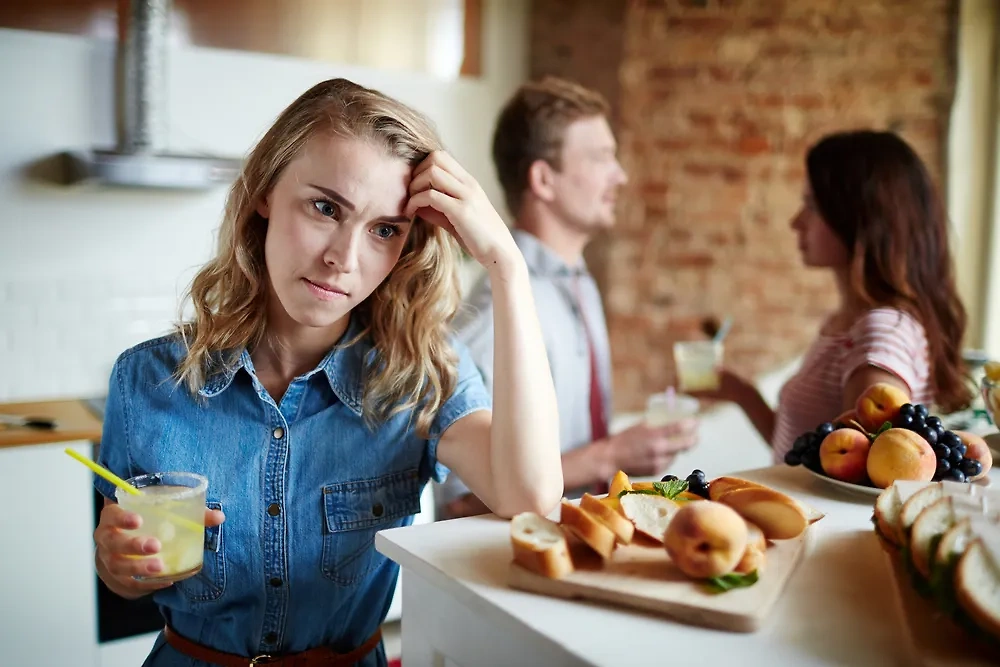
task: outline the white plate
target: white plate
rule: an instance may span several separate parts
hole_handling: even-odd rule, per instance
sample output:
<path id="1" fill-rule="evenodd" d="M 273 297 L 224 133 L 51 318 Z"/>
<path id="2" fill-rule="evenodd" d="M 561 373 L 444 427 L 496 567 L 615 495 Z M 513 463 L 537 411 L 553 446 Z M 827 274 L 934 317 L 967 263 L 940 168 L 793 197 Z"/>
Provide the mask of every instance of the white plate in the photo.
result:
<path id="1" fill-rule="evenodd" d="M 818 479 L 852 493 L 874 497 L 876 497 L 884 490 L 879 488 L 860 485 L 846 482 L 829 477 L 815 472 L 803 466 L 808 472 Z M 990 474 L 972 483 L 985 488 L 991 486 Z"/>

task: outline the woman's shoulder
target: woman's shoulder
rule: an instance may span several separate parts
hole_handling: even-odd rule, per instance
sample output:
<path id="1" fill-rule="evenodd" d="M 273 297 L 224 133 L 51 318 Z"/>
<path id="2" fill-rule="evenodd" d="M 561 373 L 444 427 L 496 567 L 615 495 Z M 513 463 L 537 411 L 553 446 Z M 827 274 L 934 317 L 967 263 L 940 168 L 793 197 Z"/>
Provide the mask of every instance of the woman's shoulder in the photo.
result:
<path id="1" fill-rule="evenodd" d="M 176 332 L 146 340 L 127 349 L 120 354 L 115 363 L 115 370 L 120 373 L 139 374 L 147 376 L 161 376 L 166 377 L 173 374 L 186 355 L 187 349 L 182 336 Z"/>
<path id="2" fill-rule="evenodd" d="M 925 340 L 925 330 L 919 319 L 904 310 L 891 307 L 878 307 L 866 311 L 860 315 L 851 328 L 850 333 L 855 336 L 862 336 L 910 339 L 914 342 Z"/>

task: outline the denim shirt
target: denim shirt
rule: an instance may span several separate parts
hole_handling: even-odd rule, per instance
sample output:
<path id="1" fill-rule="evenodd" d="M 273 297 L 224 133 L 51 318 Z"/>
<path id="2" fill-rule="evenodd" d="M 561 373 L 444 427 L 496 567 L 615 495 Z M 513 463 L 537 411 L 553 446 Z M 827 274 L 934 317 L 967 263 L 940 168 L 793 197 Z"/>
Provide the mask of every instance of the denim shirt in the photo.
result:
<path id="1" fill-rule="evenodd" d="M 420 509 L 420 493 L 429 479 L 442 481 L 449 473 L 435 455 L 441 433 L 462 416 L 492 406 L 480 375 L 462 344 L 452 342 L 459 357 L 457 388 L 436 413 L 429 440 L 417 436 L 408 410 L 369 430 L 361 413 L 364 364 L 378 354 L 365 339 L 348 348 L 335 347 L 314 370 L 294 379 L 277 405 L 257 378 L 248 351 L 243 351 L 236 367 L 212 376 L 196 397 L 173 376 L 186 351 L 178 336 L 149 340 L 121 354 L 112 371 L 99 462 L 123 478 L 161 471 L 192 471 L 208 477 L 207 506 L 225 511 L 225 523 L 206 531 L 203 569 L 198 575 L 155 593 L 154 599 L 169 626 L 187 638 L 220 651 L 248 656 L 297 652 L 324 645 L 344 653 L 361 645 L 383 622 L 393 595 L 399 567 L 373 549 L 376 531 L 410 524 Z M 161 632 L 145 664 L 157 667 L 201 665 L 165 644 Z M 384 650 L 380 645 L 360 665 L 385 665 Z M 114 499 L 114 486 L 97 477 L 94 485 L 105 496 Z M 343 340 L 351 340 L 357 332 L 353 320 Z"/>

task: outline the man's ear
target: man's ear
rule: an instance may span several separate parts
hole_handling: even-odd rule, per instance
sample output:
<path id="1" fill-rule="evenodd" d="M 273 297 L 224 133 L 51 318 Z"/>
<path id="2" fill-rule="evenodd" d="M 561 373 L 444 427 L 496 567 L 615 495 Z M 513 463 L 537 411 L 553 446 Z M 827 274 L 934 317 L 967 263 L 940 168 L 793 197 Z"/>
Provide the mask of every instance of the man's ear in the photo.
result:
<path id="1" fill-rule="evenodd" d="M 551 202 L 555 197 L 555 187 L 554 187 L 556 176 L 555 170 L 550 163 L 544 160 L 538 159 L 531 164 L 528 171 L 528 188 L 534 197 L 546 202 Z"/>

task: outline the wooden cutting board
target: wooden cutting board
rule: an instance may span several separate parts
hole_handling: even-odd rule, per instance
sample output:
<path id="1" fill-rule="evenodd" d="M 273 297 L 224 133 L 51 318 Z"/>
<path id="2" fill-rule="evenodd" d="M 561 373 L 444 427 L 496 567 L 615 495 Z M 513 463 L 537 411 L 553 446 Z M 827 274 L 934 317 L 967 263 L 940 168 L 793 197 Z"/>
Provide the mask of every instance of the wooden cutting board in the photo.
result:
<path id="1" fill-rule="evenodd" d="M 571 539 L 569 545 L 576 570 L 558 581 L 538 575 L 511 562 L 508 583 L 512 588 L 563 598 L 597 601 L 659 614 L 681 622 L 735 632 L 754 632 L 761 627 L 802 558 L 812 529 L 808 529 L 800 537 L 790 540 L 774 541 L 767 550 L 765 567 L 755 585 L 715 594 L 685 575 L 674 566 L 662 546 L 619 546 L 609 561 L 602 566 L 600 558 L 575 539 Z"/>
<path id="2" fill-rule="evenodd" d="M 985 667 L 989 665 L 997 665 L 1000 658 L 937 609 L 931 600 L 924 598 L 914 589 L 904 565 L 897 551 L 887 549 L 883 545 L 882 552 L 892 573 L 893 584 L 905 631 L 910 639 L 912 665 L 927 667 Z"/>

